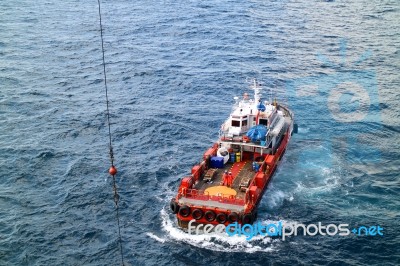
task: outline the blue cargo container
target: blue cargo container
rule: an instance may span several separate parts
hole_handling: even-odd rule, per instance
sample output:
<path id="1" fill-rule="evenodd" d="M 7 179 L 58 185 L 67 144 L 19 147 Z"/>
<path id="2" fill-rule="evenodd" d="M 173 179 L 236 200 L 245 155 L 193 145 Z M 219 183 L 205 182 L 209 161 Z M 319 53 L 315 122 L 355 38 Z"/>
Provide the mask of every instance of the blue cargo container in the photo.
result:
<path id="1" fill-rule="evenodd" d="M 223 157 L 219 157 L 215 156 L 216 157 L 211 157 L 211 168 L 223 168 L 224 164 L 224 159 Z"/>

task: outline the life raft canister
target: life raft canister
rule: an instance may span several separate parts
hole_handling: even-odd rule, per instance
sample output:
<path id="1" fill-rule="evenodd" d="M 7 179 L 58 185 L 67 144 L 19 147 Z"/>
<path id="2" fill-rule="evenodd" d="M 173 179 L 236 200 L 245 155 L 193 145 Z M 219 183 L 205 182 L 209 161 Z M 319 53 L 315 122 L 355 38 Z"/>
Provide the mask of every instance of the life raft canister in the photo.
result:
<path id="1" fill-rule="evenodd" d="M 215 220 L 216 216 L 216 214 L 212 211 L 207 211 L 204 216 L 207 221 L 211 222 Z"/>
<path id="2" fill-rule="evenodd" d="M 182 205 L 184 206 L 181 206 L 179 210 L 179 214 L 184 217 L 185 217 L 189 216 L 190 212 L 190 208 L 186 205 Z"/>
<path id="3" fill-rule="evenodd" d="M 200 220 L 203 216 L 204 214 L 202 210 L 200 209 L 194 209 L 192 212 L 192 217 L 196 220 Z"/>
<path id="4" fill-rule="evenodd" d="M 217 156 L 225 158 L 223 160 L 225 165 L 228 162 L 230 157 L 228 156 L 230 156 L 228 150 L 226 149 L 228 148 L 222 147 L 218 149 L 217 152 Z"/>
<path id="5" fill-rule="evenodd" d="M 178 213 L 179 209 L 179 204 L 174 200 L 176 199 L 171 199 L 170 203 L 170 207 L 173 214 L 174 214 Z"/>

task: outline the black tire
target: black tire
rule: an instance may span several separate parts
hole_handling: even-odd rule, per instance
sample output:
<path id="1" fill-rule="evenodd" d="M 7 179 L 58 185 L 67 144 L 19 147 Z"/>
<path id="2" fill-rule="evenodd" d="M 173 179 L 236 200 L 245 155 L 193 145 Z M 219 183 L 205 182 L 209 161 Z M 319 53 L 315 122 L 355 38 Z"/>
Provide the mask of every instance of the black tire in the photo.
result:
<path id="1" fill-rule="evenodd" d="M 181 206 L 179 210 L 179 214 L 184 217 L 186 217 L 190 215 L 190 208 L 186 205 L 182 205 L 184 206 Z"/>
<path id="2" fill-rule="evenodd" d="M 175 199 L 172 199 L 170 203 L 170 207 L 173 214 L 177 214 L 179 210 L 179 206 L 177 202 L 176 203 Z"/>
<path id="3" fill-rule="evenodd" d="M 204 215 L 205 219 L 209 222 L 211 222 L 215 220 L 216 216 L 214 212 L 212 211 L 207 211 Z"/>
<path id="4" fill-rule="evenodd" d="M 239 220 L 239 215 L 235 212 L 233 212 L 229 214 L 228 217 L 228 221 L 232 223 L 238 222 Z"/>
<path id="5" fill-rule="evenodd" d="M 248 213 L 248 214 L 243 215 L 242 219 L 242 223 L 245 224 L 252 224 L 253 222 L 253 218 L 254 218 L 252 214 Z"/>
<path id="6" fill-rule="evenodd" d="M 192 212 L 192 217 L 196 220 L 200 220 L 203 216 L 204 214 L 202 210 L 200 209 L 194 209 Z"/>
<path id="7" fill-rule="evenodd" d="M 216 221 L 221 224 L 224 224 L 227 220 L 227 215 L 224 213 L 219 213 L 216 217 Z"/>

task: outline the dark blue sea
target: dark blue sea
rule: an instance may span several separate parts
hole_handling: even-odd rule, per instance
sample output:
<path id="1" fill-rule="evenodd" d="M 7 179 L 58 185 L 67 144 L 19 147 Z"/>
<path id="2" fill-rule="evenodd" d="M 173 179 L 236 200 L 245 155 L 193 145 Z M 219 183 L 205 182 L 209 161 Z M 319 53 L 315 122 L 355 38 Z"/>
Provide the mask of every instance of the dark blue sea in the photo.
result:
<path id="1" fill-rule="evenodd" d="M 115 0 L 101 2 L 112 138 L 117 174 L 122 251 L 126 265 L 400 265 L 400 35 L 400 2 L 396 0 L 348 1 L 284 1 L 219 1 L 139 1 Z M 122 265 L 112 179 L 109 175 L 108 132 L 98 8 L 97 1 L 1 0 L 0 5 L 0 265 Z M 205 150 L 217 139 L 220 126 L 230 113 L 234 97 L 248 91 L 250 78 L 257 78 L 264 86 L 264 99 L 270 95 L 293 110 L 300 131 L 292 137 L 286 153 L 259 206 L 258 221 L 312 224 L 348 224 L 348 229 L 381 226 L 383 235 L 369 234 L 294 236 L 286 238 L 257 236 L 248 241 L 243 237 L 188 235 L 179 229 L 169 209 L 169 201 L 177 191 L 180 181 L 200 159 Z"/>

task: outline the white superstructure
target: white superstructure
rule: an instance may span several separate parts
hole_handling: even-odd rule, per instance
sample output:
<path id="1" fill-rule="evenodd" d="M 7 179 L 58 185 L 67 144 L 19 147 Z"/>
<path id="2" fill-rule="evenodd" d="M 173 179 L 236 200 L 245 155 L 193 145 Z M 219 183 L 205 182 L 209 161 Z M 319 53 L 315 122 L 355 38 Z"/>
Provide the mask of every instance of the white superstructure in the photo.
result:
<path id="1" fill-rule="evenodd" d="M 289 126 L 293 127 L 293 120 L 290 111 L 274 102 L 262 101 L 261 96 L 261 86 L 254 80 L 252 87 L 251 87 L 254 92 L 254 97 L 252 100 L 246 92 L 240 100 L 239 97 L 234 97 L 235 101 L 232 111 L 228 119 L 221 125 L 220 138 L 221 143 L 228 148 L 231 145 L 225 145 L 231 142 L 240 142 L 245 143 L 246 146 L 255 146 L 266 149 L 271 148 L 273 153 L 274 148 L 279 144 L 279 139 L 285 130 Z M 258 137 L 253 137 L 251 130 L 257 129 Z"/>

